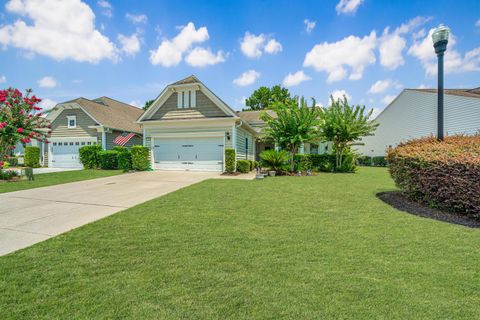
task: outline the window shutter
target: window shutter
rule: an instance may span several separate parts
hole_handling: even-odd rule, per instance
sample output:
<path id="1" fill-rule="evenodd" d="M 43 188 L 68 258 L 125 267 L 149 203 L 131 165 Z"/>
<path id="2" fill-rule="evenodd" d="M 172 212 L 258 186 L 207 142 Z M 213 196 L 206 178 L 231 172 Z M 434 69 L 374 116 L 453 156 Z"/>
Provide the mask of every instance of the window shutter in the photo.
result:
<path id="1" fill-rule="evenodd" d="M 182 104 L 182 93 L 184 92 L 177 92 L 177 106 L 178 108 L 182 108 L 183 107 Z"/>
<path id="2" fill-rule="evenodd" d="M 196 90 L 191 90 L 191 107 L 194 108 L 196 107 Z"/>

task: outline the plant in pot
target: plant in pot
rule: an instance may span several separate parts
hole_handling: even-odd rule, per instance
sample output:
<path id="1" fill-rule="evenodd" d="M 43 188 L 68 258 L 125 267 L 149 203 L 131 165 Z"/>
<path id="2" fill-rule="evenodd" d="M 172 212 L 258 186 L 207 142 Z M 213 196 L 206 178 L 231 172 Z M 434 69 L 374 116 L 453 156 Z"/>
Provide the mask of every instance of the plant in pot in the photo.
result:
<path id="1" fill-rule="evenodd" d="M 288 164 L 290 157 L 289 153 L 284 150 L 279 151 L 273 150 L 266 150 L 261 153 L 260 156 L 263 166 L 267 167 L 269 171 L 268 171 L 270 176 L 274 176 L 278 172 L 282 172 L 288 170 Z"/>

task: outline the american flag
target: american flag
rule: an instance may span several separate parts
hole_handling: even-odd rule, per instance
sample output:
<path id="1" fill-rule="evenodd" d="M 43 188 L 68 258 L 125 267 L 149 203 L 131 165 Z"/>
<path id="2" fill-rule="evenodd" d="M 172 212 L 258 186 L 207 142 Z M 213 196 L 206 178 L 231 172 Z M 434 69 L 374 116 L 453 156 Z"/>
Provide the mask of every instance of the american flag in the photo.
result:
<path id="1" fill-rule="evenodd" d="M 133 133 L 127 133 L 125 132 L 120 135 L 113 140 L 113 143 L 120 146 L 123 146 L 128 143 L 129 140 L 135 136 L 135 134 Z"/>

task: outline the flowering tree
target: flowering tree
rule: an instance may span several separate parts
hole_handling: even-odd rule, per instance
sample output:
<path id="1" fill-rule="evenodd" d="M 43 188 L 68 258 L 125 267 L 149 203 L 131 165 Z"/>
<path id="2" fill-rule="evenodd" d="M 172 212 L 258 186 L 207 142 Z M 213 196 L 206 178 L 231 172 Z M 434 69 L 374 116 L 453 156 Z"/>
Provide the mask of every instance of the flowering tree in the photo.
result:
<path id="1" fill-rule="evenodd" d="M 48 120 L 42 117 L 41 108 L 37 106 L 41 100 L 34 95 L 30 96 L 32 90 L 26 90 L 26 95 L 24 95 L 18 90 L 13 88 L 9 88 L 5 90 L 0 90 L 0 168 L 2 168 L 4 161 L 11 153 L 18 142 L 25 144 L 29 143 L 33 139 L 48 143 L 47 137 L 50 133 L 50 126 Z"/>

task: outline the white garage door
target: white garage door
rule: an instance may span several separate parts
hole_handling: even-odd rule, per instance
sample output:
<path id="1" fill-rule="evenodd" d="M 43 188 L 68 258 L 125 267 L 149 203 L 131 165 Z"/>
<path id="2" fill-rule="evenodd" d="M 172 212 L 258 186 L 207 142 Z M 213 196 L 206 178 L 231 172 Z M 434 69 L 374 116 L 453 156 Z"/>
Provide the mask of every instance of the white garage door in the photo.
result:
<path id="1" fill-rule="evenodd" d="M 51 157 L 49 166 L 55 168 L 81 168 L 83 167 L 79 159 L 79 148 L 83 146 L 88 145 L 96 144 L 96 139 L 91 138 L 79 141 L 78 139 L 72 139 L 64 138 L 66 139 L 53 141 L 50 144 L 50 152 L 49 156 Z"/>
<path id="2" fill-rule="evenodd" d="M 154 138 L 154 155 L 155 169 L 174 170 L 216 171 L 221 172 L 223 169 L 223 164 L 224 144 L 223 137 L 210 137 L 208 138 Z"/>

